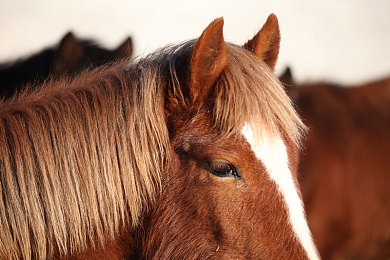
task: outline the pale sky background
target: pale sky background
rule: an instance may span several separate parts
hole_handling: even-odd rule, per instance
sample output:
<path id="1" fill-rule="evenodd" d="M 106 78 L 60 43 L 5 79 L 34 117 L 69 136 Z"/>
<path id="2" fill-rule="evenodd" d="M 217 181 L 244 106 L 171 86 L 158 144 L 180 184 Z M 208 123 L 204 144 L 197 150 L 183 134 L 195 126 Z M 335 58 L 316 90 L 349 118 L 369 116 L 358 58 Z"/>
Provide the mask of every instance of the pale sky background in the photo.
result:
<path id="1" fill-rule="evenodd" d="M 67 31 L 71 30 L 81 38 L 93 38 L 106 48 L 114 48 L 128 35 L 133 38 L 136 55 L 143 55 L 167 44 L 201 36 L 201 32 L 214 18 L 223 16 L 225 21 L 224 31 L 225 39 L 237 44 L 243 44 L 259 30 L 270 13 L 275 13 L 279 20 L 282 37 L 281 48 L 276 72 L 279 73 L 288 65 L 292 67 L 295 76 L 299 81 L 314 80 L 325 80 L 348 84 L 376 79 L 390 75 L 390 0 L 271 0 L 267 1 L 231 0 L 195 0 L 191 1 L 179 0 L 151 1 L 97 0 L 0 0 L 0 62 L 5 61 L 30 54 L 57 43 Z"/>

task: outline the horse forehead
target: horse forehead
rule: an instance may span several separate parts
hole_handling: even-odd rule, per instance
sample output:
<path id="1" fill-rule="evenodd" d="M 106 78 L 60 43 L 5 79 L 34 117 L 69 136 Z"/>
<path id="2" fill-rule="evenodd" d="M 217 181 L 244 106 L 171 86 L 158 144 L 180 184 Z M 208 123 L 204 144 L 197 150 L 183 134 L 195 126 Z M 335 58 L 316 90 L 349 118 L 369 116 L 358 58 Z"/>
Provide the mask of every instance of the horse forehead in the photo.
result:
<path id="1" fill-rule="evenodd" d="M 296 185 L 291 171 L 289 165 L 289 158 L 287 148 L 280 135 L 276 134 L 273 135 L 269 133 L 264 132 L 257 135 L 253 132 L 253 128 L 249 124 L 245 124 L 242 130 L 242 134 L 250 145 L 257 159 L 259 159 L 265 167 L 269 177 L 277 187 L 277 188 L 283 199 L 289 217 L 288 221 L 295 235 L 307 253 L 310 259 L 319 259 L 318 254 L 312 239 L 305 216 L 301 199 L 298 193 L 298 189 Z M 258 136 L 260 138 L 254 138 Z"/>

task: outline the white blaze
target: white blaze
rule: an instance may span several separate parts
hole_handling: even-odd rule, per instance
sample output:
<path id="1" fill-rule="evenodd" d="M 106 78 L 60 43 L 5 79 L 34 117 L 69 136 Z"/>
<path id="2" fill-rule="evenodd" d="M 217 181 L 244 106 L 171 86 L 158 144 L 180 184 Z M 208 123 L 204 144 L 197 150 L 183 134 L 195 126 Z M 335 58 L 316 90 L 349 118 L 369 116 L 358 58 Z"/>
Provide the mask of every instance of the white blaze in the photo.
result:
<path id="1" fill-rule="evenodd" d="M 242 130 L 242 133 L 250 145 L 256 156 L 263 164 L 265 166 L 270 178 L 275 182 L 286 204 L 286 206 L 289 216 L 289 220 L 296 235 L 301 244 L 308 254 L 309 259 L 319 259 L 319 257 L 312 239 L 311 235 L 305 216 L 301 200 L 298 194 L 289 166 L 287 149 L 283 141 L 279 135 L 271 136 L 263 133 L 261 140 L 256 144 L 253 131 L 249 124 L 245 124 Z"/>

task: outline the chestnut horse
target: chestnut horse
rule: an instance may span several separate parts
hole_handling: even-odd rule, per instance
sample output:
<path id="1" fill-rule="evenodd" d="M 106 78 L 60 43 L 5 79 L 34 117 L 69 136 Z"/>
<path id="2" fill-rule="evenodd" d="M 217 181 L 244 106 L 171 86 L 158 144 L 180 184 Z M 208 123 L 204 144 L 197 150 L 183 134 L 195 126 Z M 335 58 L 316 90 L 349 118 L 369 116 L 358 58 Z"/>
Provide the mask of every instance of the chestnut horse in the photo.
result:
<path id="1" fill-rule="evenodd" d="M 291 71 L 287 70 L 281 78 L 287 85 L 288 93 L 296 105 L 299 112 L 310 129 L 305 144 L 305 148 L 300 158 L 299 169 L 302 192 L 308 216 L 310 226 L 322 257 L 326 259 L 386 259 L 390 257 L 390 190 L 388 186 L 390 179 L 390 77 L 385 79 L 361 85 L 350 87 L 324 83 L 317 83 L 295 84 L 292 78 Z"/>
<path id="2" fill-rule="evenodd" d="M 164 48 L 144 58 L 130 62 L 121 62 L 83 73 L 74 79 L 48 82 L 40 88 L 0 103 L 0 197 L 0 259 L 48 259 L 279 259 L 319 259 L 305 217 L 297 183 L 296 172 L 300 139 L 304 126 L 293 108 L 279 81 L 271 73 L 277 59 L 280 38 L 277 16 L 271 15 L 259 33 L 242 47 L 224 42 L 223 31 L 223 18 L 216 19 L 205 29 L 198 40 L 192 40 L 176 46 Z"/>
<path id="3" fill-rule="evenodd" d="M 73 75 L 84 69 L 99 66 L 117 59 L 130 58 L 132 54 L 132 39 L 129 37 L 124 41 L 114 50 L 110 50 L 100 47 L 91 40 L 81 40 L 75 37 L 73 33 L 68 32 L 61 40 L 58 46 L 44 49 L 28 58 L 6 63 L 0 65 L 0 97 L 10 97 L 16 92 L 22 90 L 26 84 L 33 85 L 37 85 L 41 84 L 51 75 L 71 74 Z"/>

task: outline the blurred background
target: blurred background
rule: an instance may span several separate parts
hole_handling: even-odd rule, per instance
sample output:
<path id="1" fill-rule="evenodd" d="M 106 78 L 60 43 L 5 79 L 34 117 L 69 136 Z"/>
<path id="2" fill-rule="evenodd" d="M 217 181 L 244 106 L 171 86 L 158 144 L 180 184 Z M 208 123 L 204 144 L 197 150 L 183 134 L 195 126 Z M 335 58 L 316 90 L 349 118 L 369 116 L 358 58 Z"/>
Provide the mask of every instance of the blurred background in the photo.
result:
<path id="1" fill-rule="evenodd" d="M 325 80 L 348 84 L 358 83 L 378 78 L 390 74 L 390 0 L 348 0 L 342 1 L 334 0 L 322 1 L 316 0 L 274 1 L 223 0 L 215 1 L 203 0 L 191 1 L 171 0 L 161 1 L 89 0 L 85 1 L 71 0 L 64 1 L 34 0 L 0 0 L 0 62 L 9 61 L 16 58 L 25 57 L 46 47 L 56 45 L 67 31 L 71 31 L 79 38 L 91 38 L 107 48 L 114 48 L 128 36 L 132 37 L 134 46 L 134 55 L 143 55 L 171 42 L 178 42 L 199 36 L 204 28 L 215 18 L 221 16 L 225 18 L 224 34 L 226 39 L 237 44 L 243 43 L 255 34 L 261 27 L 270 13 L 275 13 L 279 19 L 282 37 L 277 73 L 282 72 L 287 65 L 292 67 L 295 79 L 299 81 L 316 80 Z"/>

